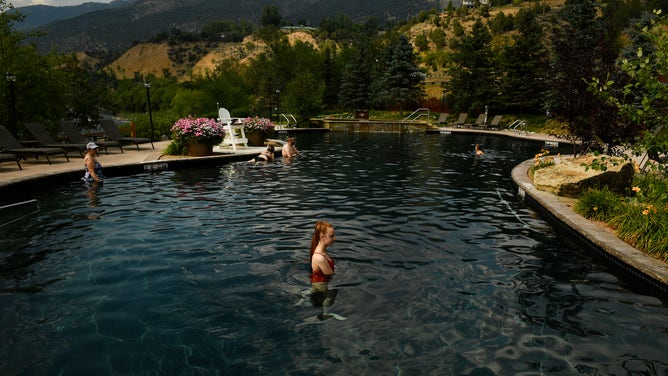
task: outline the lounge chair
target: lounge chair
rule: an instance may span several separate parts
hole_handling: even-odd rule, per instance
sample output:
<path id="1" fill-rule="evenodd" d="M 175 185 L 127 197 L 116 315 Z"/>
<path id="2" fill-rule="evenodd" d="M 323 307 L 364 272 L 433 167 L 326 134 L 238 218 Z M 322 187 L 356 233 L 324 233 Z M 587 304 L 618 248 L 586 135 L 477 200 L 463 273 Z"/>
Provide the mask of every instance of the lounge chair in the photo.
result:
<path id="1" fill-rule="evenodd" d="M 233 150 L 237 150 L 237 145 L 242 145 L 247 148 L 248 146 L 248 139 L 245 134 L 244 126 L 240 118 L 232 118 L 228 110 L 221 107 L 219 110 L 219 117 L 218 121 L 224 125 L 225 133 L 225 137 L 221 144 L 225 146 L 232 146 Z"/>
<path id="2" fill-rule="evenodd" d="M 489 128 L 494 129 L 499 129 L 500 127 L 500 123 L 503 117 L 503 115 L 495 115 L 489 125 Z"/>
<path id="3" fill-rule="evenodd" d="M 88 143 L 90 140 L 80 133 L 80 130 L 76 126 L 75 122 L 71 121 L 60 121 L 59 124 L 61 128 L 66 135 L 70 143 L 79 144 L 83 143 L 84 144 Z M 106 154 L 109 154 L 107 148 L 111 146 L 115 147 L 119 147 L 122 154 L 123 152 L 120 143 L 116 141 L 106 140 L 95 140 L 95 143 L 102 148 L 103 148 Z"/>
<path id="4" fill-rule="evenodd" d="M 37 123 L 28 123 L 24 125 L 28 130 L 35 138 L 41 147 L 59 147 L 63 148 L 67 152 L 73 150 L 78 151 L 81 157 L 83 158 L 84 152 L 86 149 L 86 143 L 60 143 L 56 142 L 45 128 L 41 124 Z"/>
<path id="5" fill-rule="evenodd" d="M 42 155 L 46 157 L 48 163 L 51 164 L 49 157 L 51 155 L 56 155 L 63 154 L 68 162 L 70 161 L 64 148 L 40 147 L 23 147 L 19 141 L 12 135 L 6 127 L 0 125 L 0 145 L 4 150 L 6 152 L 17 155 L 17 157 L 24 158 L 31 156 L 37 158 Z"/>
<path id="6" fill-rule="evenodd" d="M 460 113 L 460 114 L 458 118 L 455 122 L 450 123 L 449 125 L 452 126 L 459 128 L 463 127 L 466 123 L 466 122 L 468 115 L 467 113 Z"/>
<path id="7" fill-rule="evenodd" d="M 16 154 L 4 153 L 0 153 L 0 162 L 9 161 L 15 161 L 17 164 L 19 168 L 19 170 L 22 170 L 22 166 L 20 164 L 20 158 L 15 155 Z"/>
<path id="8" fill-rule="evenodd" d="M 440 113 L 439 118 L 437 122 L 437 124 L 447 124 L 447 119 L 449 115 L 448 113 Z"/>
<path id="9" fill-rule="evenodd" d="M 153 141 L 149 138 L 133 137 L 127 137 L 123 136 L 113 120 L 109 119 L 101 119 L 100 124 L 107 134 L 110 139 L 119 143 L 122 151 L 122 146 L 125 144 L 135 144 L 138 151 L 139 149 L 139 144 L 150 143 L 153 149 L 154 149 Z"/>
<path id="10" fill-rule="evenodd" d="M 474 123 L 464 125 L 467 127 L 478 128 L 486 128 L 485 120 L 486 120 L 487 115 L 483 113 L 481 114 L 480 114 Z"/>

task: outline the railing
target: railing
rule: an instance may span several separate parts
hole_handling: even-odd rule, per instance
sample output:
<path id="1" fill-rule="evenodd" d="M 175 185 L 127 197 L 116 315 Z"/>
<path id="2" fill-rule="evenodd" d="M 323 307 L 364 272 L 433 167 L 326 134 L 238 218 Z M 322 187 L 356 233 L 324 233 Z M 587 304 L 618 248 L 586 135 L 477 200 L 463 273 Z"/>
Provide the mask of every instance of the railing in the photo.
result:
<path id="1" fill-rule="evenodd" d="M 519 119 L 511 123 L 508 127 L 508 129 L 515 131 L 519 131 L 519 132 L 523 131 L 528 134 L 528 128 L 527 123 L 525 120 Z"/>
<path id="2" fill-rule="evenodd" d="M 34 214 L 38 213 L 40 210 L 40 204 L 38 200 L 34 199 L 30 200 L 7 205 L 0 207 L 0 212 L 3 223 L 0 223 L 0 228 L 13 223 Z"/>
<path id="3" fill-rule="evenodd" d="M 279 121 L 276 125 L 275 130 L 279 131 L 282 130 L 296 127 L 297 121 L 295 117 L 291 114 L 286 114 L 283 113 L 279 114 Z M 281 119 L 285 119 L 286 123 L 284 124 L 283 125 L 280 121 Z"/>
<path id="4" fill-rule="evenodd" d="M 430 111 L 428 108 L 419 108 L 402 120 L 402 122 L 406 122 L 410 121 L 412 122 L 416 121 L 421 117 L 427 117 L 427 119 L 429 119 Z"/>

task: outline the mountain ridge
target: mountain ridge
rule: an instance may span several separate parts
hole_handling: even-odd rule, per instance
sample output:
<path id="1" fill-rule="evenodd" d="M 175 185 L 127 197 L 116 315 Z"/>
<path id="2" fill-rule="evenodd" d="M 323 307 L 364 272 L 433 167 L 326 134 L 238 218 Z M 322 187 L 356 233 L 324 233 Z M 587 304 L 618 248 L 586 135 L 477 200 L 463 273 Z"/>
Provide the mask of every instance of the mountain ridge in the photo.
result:
<path id="1" fill-rule="evenodd" d="M 109 3 L 88 2 L 74 6 L 62 6 L 34 5 L 15 8 L 15 10 L 26 16 L 23 22 L 16 24 L 16 30 L 25 32 L 50 24 L 50 23 L 69 19 L 82 15 L 96 11 L 119 7 L 133 2 L 137 0 L 115 0 Z"/>
<path id="2" fill-rule="evenodd" d="M 258 23 L 264 8 L 276 4 L 271 0 L 135 0 L 116 7 L 92 11 L 74 17 L 53 22 L 37 29 L 45 34 L 30 40 L 42 51 L 54 50 L 61 52 L 86 52 L 92 55 L 105 56 L 124 51 L 134 44 L 148 40 L 161 33 L 168 32 L 174 28 L 187 32 L 198 32 L 209 22 L 220 20 L 238 21 L 247 20 L 254 24 Z M 440 0 L 288 0 L 280 3 L 278 7 L 283 19 L 289 22 L 304 20 L 311 25 L 317 25 L 326 17 L 334 17 L 338 14 L 345 14 L 354 21 L 363 21 L 370 17 L 375 16 L 382 20 L 388 19 L 401 20 L 416 16 L 419 12 L 440 7 Z"/>

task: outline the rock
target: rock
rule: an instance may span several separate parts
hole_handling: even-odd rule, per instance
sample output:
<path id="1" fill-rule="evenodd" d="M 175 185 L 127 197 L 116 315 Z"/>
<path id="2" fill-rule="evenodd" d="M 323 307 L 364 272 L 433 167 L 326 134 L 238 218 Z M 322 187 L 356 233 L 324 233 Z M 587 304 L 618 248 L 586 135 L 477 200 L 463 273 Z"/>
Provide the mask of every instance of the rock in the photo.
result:
<path id="1" fill-rule="evenodd" d="M 600 155 L 596 157 L 592 156 L 579 157 L 575 159 L 571 158 L 562 158 L 554 165 L 535 170 L 533 177 L 534 186 L 538 189 L 552 193 L 559 196 L 577 198 L 584 192 L 591 188 L 601 188 L 606 186 L 614 192 L 625 193 L 630 189 L 635 171 L 633 162 L 612 157 Z M 596 170 L 590 167 L 594 159 L 607 161 L 607 171 Z M 616 165 L 611 160 L 617 161 Z"/>

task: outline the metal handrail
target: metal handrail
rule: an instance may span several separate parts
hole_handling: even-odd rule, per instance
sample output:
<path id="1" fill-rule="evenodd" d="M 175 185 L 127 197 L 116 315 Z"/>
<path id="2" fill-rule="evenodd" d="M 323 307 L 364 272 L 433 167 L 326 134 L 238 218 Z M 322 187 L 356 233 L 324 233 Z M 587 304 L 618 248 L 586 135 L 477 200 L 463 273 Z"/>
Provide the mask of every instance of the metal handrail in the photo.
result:
<path id="1" fill-rule="evenodd" d="M 417 121 L 418 118 L 425 116 L 429 119 L 430 111 L 428 108 L 419 108 L 402 120 L 402 122 L 411 121 Z M 426 110 L 426 114 L 424 113 Z"/>
<path id="2" fill-rule="evenodd" d="M 522 129 L 523 130 L 528 133 L 527 121 L 521 119 L 517 119 L 508 126 L 508 129 L 510 129 L 517 132 L 519 127 L 521 132 Z"/>

